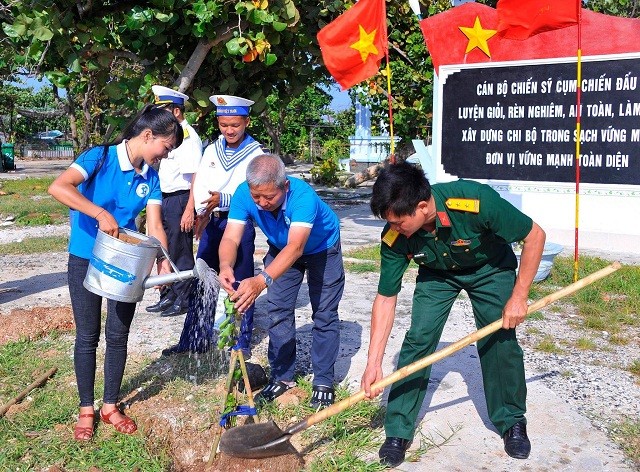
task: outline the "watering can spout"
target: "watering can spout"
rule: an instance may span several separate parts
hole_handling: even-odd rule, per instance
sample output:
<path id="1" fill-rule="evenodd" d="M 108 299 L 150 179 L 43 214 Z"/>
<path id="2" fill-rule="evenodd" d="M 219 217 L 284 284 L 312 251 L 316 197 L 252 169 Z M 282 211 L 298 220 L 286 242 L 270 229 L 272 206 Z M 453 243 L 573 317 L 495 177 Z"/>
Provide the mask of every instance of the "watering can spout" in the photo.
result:
<path id="1" fill-rule="evenodd" d="M 176 272 L 160 275 L 148 277 L 145 280 L 143 286 L 145 290 L 156 286 L 174 283 L 180 281 L 185 281 L 195 277 L 197 278 L 201 278 L 209 268 L 205 261 L 199 258 L 197 258 L 194 268 L 195 269 Z"/>

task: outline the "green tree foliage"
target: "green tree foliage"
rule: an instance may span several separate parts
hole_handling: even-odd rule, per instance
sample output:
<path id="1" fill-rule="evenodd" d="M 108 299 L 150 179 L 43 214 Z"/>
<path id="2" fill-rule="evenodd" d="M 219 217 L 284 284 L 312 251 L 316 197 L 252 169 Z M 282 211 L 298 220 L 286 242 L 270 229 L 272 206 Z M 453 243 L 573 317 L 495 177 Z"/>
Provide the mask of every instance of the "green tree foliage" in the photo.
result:
<path id="1" fill-rule="evenodd" d="M 321 140 L 326 133 L 324 127 L 329 126 L 327 119 L 332 113 L 329 108 L 332 98 L 327 92 L 315 86 L 309 86 L 296 96 L 282 95 L 276 92 L 269 96 L 267 102 L 267 109 L 256 122 L 256 127 L 262 137 L 264 143 L 275 153 L 280 155 L 301 156 L 308 152 L 311 136 Z"/>
<path id="2" fill-rule="evenodd" d="M 109 125 L 118 125 L 151 97 L 150 88 L 155 82 L 173 86 L 192 95 L 191 104 L 201 117 L 213 108 L 207 97 L 215 93 L 236 94 L 256 100 L 254 111 L 258 113 L 265 109 L 268 96 L 274 92 L 296 96 L 324 72 L 314 64 L 319 51 L 314 38 L 329 10 L 323 9 L 325 2 L 282 0 L 256 0 L 229 2 L 218 0 L 149 0 L 122 2 L 84 2 L 35 0 L 31 2 L 13 1 L 2 10 L 2 30 L 15 52 L 12 69 L 35 75 L 43 74 L 57 87 L 66 89 L 69 114 L 94 136 L 85 135 L 80 147 L 103 137 Z"/>
<path id="3" fill-rule="evenodd" d="M 632 18 L 640 18 L 640 3 L 636 0 L 589 0 L 585 7 L 594 11 L 610 15 Z"/>

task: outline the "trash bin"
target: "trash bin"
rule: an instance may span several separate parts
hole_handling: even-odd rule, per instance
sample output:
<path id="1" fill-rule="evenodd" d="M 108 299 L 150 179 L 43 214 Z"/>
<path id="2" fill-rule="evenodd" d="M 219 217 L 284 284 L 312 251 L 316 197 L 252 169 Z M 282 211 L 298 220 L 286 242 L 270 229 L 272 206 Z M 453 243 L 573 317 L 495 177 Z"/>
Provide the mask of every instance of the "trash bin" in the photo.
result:
<path id="1" fill-rule="evenodd" d="M 14 143 L 3 143 L 1 147 L 2 167 L 6 170 L 15 170 L 14 151 Z"/>

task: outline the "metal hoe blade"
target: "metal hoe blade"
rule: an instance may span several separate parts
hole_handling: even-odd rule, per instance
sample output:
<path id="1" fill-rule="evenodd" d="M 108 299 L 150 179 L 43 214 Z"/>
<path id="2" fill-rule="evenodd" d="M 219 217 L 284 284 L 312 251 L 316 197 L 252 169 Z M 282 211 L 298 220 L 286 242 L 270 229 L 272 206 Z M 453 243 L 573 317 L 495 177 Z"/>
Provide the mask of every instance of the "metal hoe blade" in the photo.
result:
<path id="1" fill-rule="evenodd" d="M 220 451 L 231 456 L 243 458 L 265 458 L 289 454 L 298 454 L 298 451 L 290 444 L 289 440 L 291 434 L 283 432 L 272 420 L 271 422 L 244 425 L 235 427 L 225 431 L 220 440 Z"/>

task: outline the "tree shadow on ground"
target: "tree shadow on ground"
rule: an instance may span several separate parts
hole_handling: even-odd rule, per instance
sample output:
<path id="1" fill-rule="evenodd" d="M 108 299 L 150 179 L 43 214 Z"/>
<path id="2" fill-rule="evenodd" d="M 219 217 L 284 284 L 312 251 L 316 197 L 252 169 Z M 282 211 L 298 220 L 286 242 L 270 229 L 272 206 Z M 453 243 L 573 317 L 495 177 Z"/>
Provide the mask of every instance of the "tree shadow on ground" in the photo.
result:
<path id="1" fill-rule="evenodd" d="M 50 273 L 36 275 L 20 280 L 13 280 L 6 282 L 0 284 L 0 303 L 7 303 L 32 295 L 45 291 L 62 287 L 67 285 L 67 271 Z"/>

